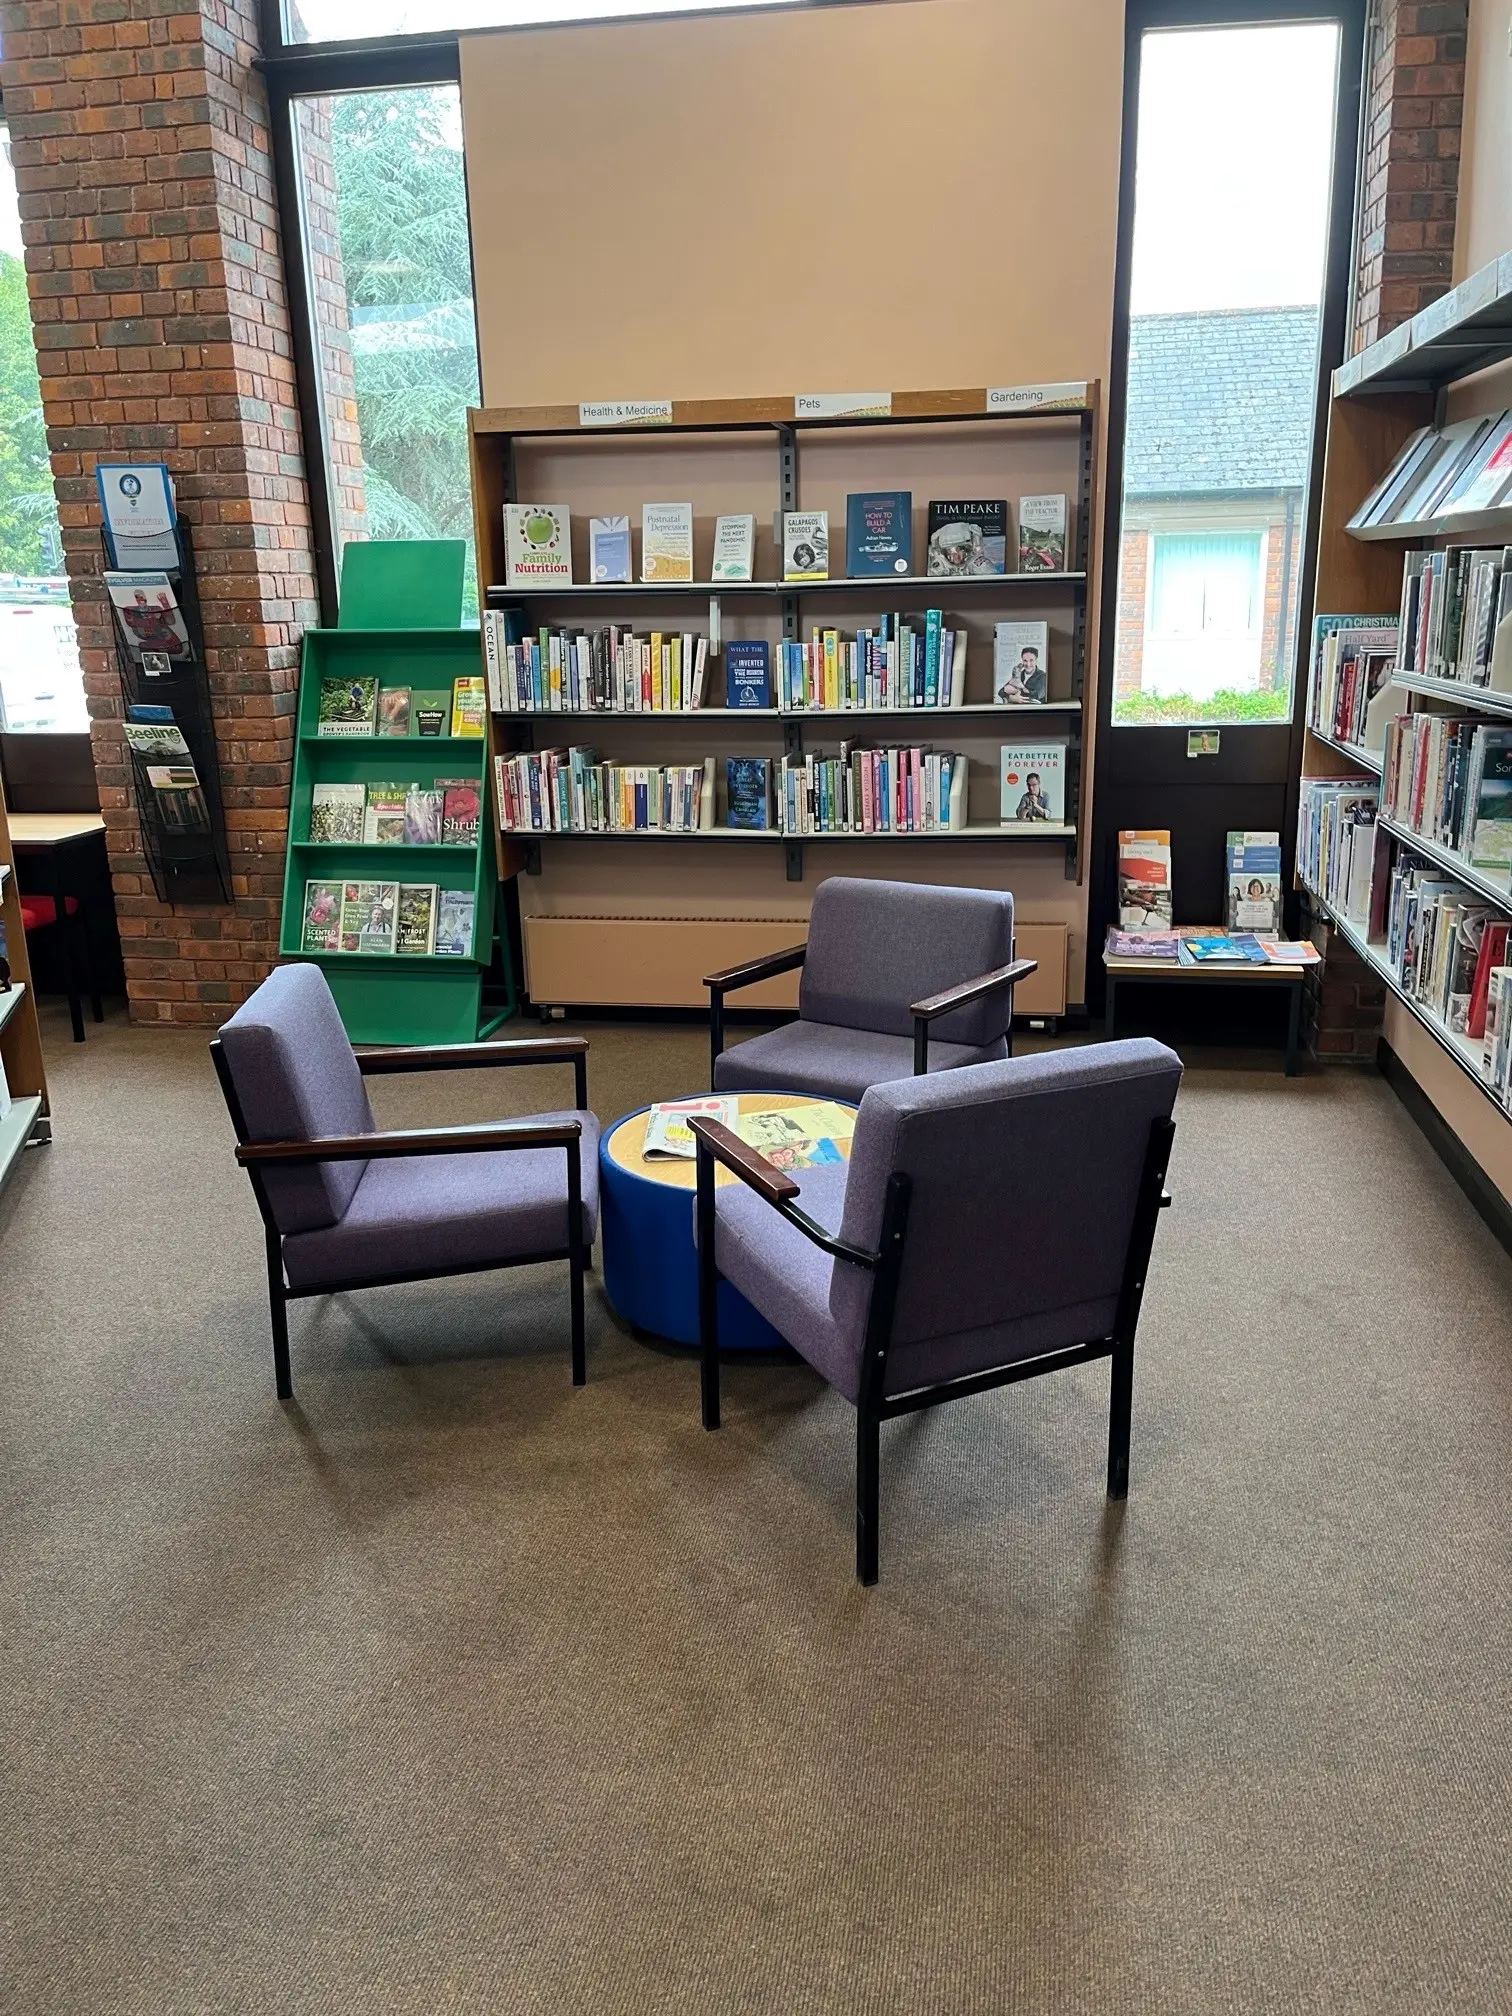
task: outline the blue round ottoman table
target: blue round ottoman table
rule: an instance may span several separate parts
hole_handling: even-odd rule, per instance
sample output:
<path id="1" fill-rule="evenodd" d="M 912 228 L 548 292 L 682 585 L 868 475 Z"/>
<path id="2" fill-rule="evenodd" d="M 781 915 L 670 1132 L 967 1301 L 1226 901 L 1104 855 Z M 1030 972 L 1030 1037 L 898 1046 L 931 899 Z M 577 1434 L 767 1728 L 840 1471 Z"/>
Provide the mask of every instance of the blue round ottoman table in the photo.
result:
<path id="1" fill-rule="evenodd" d="M 698 1345 L 699 1335 L 696 1250 L 692 1236 L 696 1165 L 692 1160 L 646 1159 L 641 1152 L 651 1108 L 645 1107 L 618 1120 L 600 1139 L 599 1164 L 603 1286 L 612 1307 L 634 1329 L 686 1345 Z M 786 1349 L 786 1341 L 727 1281 L 719 1281 L 719 1329 L 721 1350 Z M 845 1106 L 820 1094 L 761 1092 L 736 1094 L 741 1115 L 820 1103 Z M 739 1180 L 720 1167 L 715 1178 L 721 1187 Z M 848 1160 L 851 1142 L 846 1136 L 835 1144 Z"/>

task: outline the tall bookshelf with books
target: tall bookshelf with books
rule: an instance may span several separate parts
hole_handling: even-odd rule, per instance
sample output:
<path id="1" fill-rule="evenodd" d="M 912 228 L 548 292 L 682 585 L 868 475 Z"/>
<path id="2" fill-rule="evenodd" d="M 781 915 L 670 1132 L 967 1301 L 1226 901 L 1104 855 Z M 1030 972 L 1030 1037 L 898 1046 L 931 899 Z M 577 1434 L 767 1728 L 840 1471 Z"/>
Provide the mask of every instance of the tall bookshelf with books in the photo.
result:
<path id="1" fill-rule="evenodd" d="M 1494 369 L 1512 360 L 1512 255 L 1506 255 L 1337 370 L 1332 384 L 1296 863 L 1324 939 L 1334 932 L 1385 989 L 1387 1042 L 1493 1182 L 1512 1195 L 1512 596 L 1512 375 Z"/>
<path id="2" fill-rule="evenodd" d="M 495 844 L 488 807 L 486 701 L 478 633 L 470 630 L 351 630 L 309 630 L 304 638 L 281 943 L 284 956 L 312 959 L 324 970 L 352 1041 L 387 1043 L 469 1042 L 485 1032 L 481 979 L 492 953 L 496 886 Z"/>
<path id="3" fill-rule="evenodd" d="M 624 998 L 671 1006 L 689 998 L 671 925 L 711 924 L 710 947 L 764 950 L 761 920 L 791 914 L 791 886 L 828 871 L 1015 886 L 1023 861 L 1054 855 L 1065 878 L 1079 879 L 1090 532 L 1098 385 L 1083 383 L 951 391 L 479 410 L 471 415 L 473 483 L 502 877 L 517 876 L 529 983 L 538 1001 L 547 939 L 581 948 L 554 965 L 547 999 L 597 1001 L 592 968 L 606 922 L 635 927 L 637 965 L 668 977 Z"/>

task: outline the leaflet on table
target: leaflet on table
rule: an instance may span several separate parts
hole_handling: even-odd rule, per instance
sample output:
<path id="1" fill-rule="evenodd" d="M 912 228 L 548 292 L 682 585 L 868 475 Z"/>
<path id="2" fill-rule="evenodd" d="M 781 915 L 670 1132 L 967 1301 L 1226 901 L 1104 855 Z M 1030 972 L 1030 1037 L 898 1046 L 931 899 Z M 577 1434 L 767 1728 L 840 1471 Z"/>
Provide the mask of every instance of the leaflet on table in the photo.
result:
<path id="1" fill-rule="evenodd" d="M 1211 934 L 1183 934 L 1180 940 L 1180 960 L 1183 965 L 1204 965 L 1219 964 L 1238 965 L 1267 963 L 1266 955 L 1257 938 L 1249 933 L 1215 933 Z"/>
<path id="2" fill-rule="evenodd" d="M 95 468 L 109 556 L 113 566 L 141 568 L 179 568 L 180 558 L 175 532 L 177 517 L 171 477 L 164 463 L 126 464 L 101 463 Z"/>
<path id="3" fill-rule="evenodd" d="M 1110 926 L 1104 956 L 1138 960 L 1178 962 L 1181 941 L 1178 934 L 1152 931 L 1124 931 Z"/>
<path id="4" fill-rule="evenodd" d="M 775 1167 L 788 1173 L 816 1166 L 837 1164 L 845 1160 L 838 1142 L 852 1138 L 856 1113 L 827 1101 L 780 1110 L 740 1115 L 734 1131 Z"/>
<path id="5" fill-rule="evenodd" d="M 190 640 L 176 596 L 165 571 L 106 571 L 102 574 L 127 647 L 132 658 L 140 663 L 146 653 L 159 653 L 171 658 L 183 658 L 190 653 Z"/>
<path id="6" fill-rule="evenodd" d="M 738 1100 L 733 1097 L 711 1096 L 656 1104 L 651 1107 L 642 1149 L 642 1157 L 652 1159 L 670 1158 L 692 1160 L 696 1158 L 696 1140 L 686 1121 L 692 1116 L 704 1116 L 728 1128 L 734 1128 L 738 1117 Z"/>

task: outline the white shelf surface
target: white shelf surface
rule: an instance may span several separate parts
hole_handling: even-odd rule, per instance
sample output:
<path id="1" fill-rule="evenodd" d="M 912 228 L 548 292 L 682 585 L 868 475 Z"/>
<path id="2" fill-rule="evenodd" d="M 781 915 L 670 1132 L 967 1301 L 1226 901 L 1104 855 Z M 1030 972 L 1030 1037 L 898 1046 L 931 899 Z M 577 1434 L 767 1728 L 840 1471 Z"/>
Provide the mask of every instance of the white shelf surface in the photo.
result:
<path id="1" fill-rule="evenodd" d="M 968 703 L 959 707 L 921 706 L 847 708 L 757 708 L 703 707 L 692 709 L 662 709 L 492 710 L 499 721 L 618 720 L 690 723 L 702 719 L 756 720 L 769 719 L 848 722 L 869 719 L 924 719 L 944 723 L 961 716 L 1025 717 L 1050 713 L 1080 713 L 1083 703 L 1075 698 L 1034 703 Z"/>
<path id="2" fill-rule="evenodd" d="M 1050 585 L 1086 583 L 1086 572 L 1062 568 L 982 575 L 829 577 L 803 580 L 594 583 L 554 583 L 515 587 L 490 583 L 485 595 L 502 601 L 549 598 L 678 597 L 807 595 L 842 592 L 876 595 L 888 590 L 924 590 L 944 597 L 959 590 L 976 591 L 1017 584 Z"/>
<path id="3" fill-rule="evenodd" d="M 1483 870 L 1476 867 L 1452 849 L 1421 834 L 1382 813 L 1378 813 L 1378 822 L 1382 829 L 1508 914 L 1512 916 L 1512 890 L 1505 882 L 1497 883 Z"/>
<path id="4" fill-rule="evenodd" d="M 1471 711 L 1512 715 L 1512 692 L 1502 692 L 1456 680 L 1395 671 L 1391 676 L 1392 683 L 1406 690 L 1455 703 Z"/>
<path id="5" fill-rule="evenodd" d="M 1346 528 L 1354 539 L 1366 542 L 1417 541 L 1442 536 L 1451 537 L 1484 532 L 1504 535 L 1491 543 L 1505 543 L 1505 536 L 1512 532 L 1512 506 L 1501 504 L 1484 510 L 1452 513 L 1418 520 L 1399 520 L 1377 525 Z"/>
<path id="6" fill-rule="evenodd" d="M 38 1095 L 17 1095 L 13 1099 L 9 1112 L 0 1121 L 0 1189 L 6 1183 L 30 1137 L 41 1110 L 42 1100 Z"/>
<path id="7" fill-rule="evenodd" d="M 10 1019 L 18 1010 L 26 990 L 24 982 L 14 981 L 9 991 L 0 994 L 0 1031 L 3 1031 Z"/>
<path id="8" fill-rule="evenodd" d="M 1309 724 L 1308 733 L 1316 739 L 1358 765 L 1362 769 L 1379 776 L 1383 773 L 1384 758 L 1383 753 L 1366 749 L 1362 746 L 1348 742 Z"/>

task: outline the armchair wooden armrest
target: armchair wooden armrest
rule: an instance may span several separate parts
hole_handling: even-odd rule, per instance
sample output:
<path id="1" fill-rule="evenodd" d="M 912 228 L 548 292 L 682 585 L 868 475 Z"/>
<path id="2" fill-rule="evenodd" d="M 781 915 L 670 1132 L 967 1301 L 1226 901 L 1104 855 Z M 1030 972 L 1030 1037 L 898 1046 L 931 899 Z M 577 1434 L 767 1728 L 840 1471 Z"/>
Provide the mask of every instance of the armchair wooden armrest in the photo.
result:
<path id="1" fill-rule="evenodd" d="M 1031 959 L 1016 959 L 1008 964 L 913 1004 L 909 1011 L 914 1021 L 914 1076 L 926 1074 L 930 1023 L 938 1017 L 1010 988 L 1037 971 L 1038 962 Z"/>
<path id="2" fill-rule="evenodd" d="M 801 1193 L 800 1186 L 718 1121 L 696 1114 L 687 1122 L 698 1143 L 697 1180 L 699 1239 L 713 1236 L 714 1163 L 728 1169 L 815 1244 L 832 1255 L 872 1269 L 877 1263 L 879 1255 L 836 1238 L 793 1202 Z"/>
<path id="3" fill-rule="evenodd" d="M 710 993 L 710 1085 L 712 1090 L 715 1064 L 724 1046 L 724 997 L 726 993 L 796 969 L 804 963 L 808 945 L 804 943 L 746 961 L 705 977 L 704 984 Z"/>
<path id="4" fill-rule="evenodd" d="M 575 1106 L 587 1109 L 586 1061 L 589 1047 L 587 1039 L 577 1036 L 520 1039 L 501 1043 L 482 1042 L 420 1046 L 377 1047 L 355 1053 L 363 1076 L 512 1065 L 527 1065 L 571 1062 L 574 1070 Z"/>
<path id="5" fill-rule="evenodd" d="M 317 1137 L 311 1140 L 242 1143 L 235 1150 L 240 1166 L 281 1165 L 398 1158 L 491 1150 L 495 1151 L 560 1146 L 576 1149 L 581 1141 L 581 1122 L 571 1120 L 544 1124 L 528 1120 L 504 1120 L 449 1128 L 383 1131 L 352 1136 Z"/>

